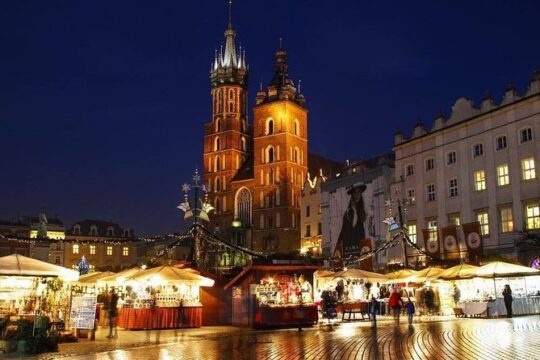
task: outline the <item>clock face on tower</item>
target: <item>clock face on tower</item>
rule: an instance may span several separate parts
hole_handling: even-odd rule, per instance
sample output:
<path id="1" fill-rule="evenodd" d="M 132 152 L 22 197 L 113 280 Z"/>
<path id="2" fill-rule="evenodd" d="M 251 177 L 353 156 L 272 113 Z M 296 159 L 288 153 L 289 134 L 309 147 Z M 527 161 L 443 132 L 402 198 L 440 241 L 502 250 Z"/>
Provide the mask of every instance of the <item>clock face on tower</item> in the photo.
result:
<path id="1" fill-rule="evenodd" d="M 474 249 L 478 248 L 479 247 L 481 243 L 481 239 L 479 234 L 475 232 L 471 232 L 473 233 L 469 233 L 466 240 L 469 247 L 469 248 Z"/>

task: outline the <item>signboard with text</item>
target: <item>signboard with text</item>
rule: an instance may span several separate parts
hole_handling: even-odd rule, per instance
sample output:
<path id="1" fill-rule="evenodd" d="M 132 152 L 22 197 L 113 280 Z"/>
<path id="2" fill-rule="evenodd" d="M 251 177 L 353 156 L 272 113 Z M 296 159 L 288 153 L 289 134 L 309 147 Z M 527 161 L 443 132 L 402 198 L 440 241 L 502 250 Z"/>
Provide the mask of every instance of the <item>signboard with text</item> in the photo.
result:
<path id="1" fill-rule="evenodd" d="M 70 320 L 71 328 L 82 329 L 93 329 L 94 327 L 96 311 L 97 297 L 94 295 L 84 295 L 80 296 L 73 296 L 72 301 L 70 316 Z"/>

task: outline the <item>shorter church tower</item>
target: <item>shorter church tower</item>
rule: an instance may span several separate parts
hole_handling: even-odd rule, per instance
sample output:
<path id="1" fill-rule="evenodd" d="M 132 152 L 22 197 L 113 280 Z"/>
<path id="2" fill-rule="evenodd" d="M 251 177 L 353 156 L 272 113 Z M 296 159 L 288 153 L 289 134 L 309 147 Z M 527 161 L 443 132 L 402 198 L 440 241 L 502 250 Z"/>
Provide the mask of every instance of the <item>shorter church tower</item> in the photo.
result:
<path id="1" fill-rule="evenodd" d="M 308 111 L 305 107 L 305 99 L 288 74 L 287 54 L 280 46 L 275 55 L 275 70 L 273 78 L 265 91 L 261 89 L 257 94 L 254 110 L 254 127 L 253 170 L 254 182 L 252 187 L 253 199 L 253 249 L 267 253 L 286 253 L 300 250 L 300 208 L 299 201 L 302 187 L 308 171 L 307 164 L 308 148 L 307 133 L 308 129 L 307 118 Z"/>

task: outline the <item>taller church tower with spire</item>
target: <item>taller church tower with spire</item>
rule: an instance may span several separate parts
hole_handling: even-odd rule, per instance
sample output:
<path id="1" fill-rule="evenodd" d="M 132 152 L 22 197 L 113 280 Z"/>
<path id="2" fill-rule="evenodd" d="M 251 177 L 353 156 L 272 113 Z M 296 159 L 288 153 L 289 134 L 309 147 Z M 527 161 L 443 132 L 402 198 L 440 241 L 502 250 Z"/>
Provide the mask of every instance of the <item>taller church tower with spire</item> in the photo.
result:
<path id="1" fill-rule="evenodd" d="M 308 171 L 307 111 L 304 97 L 289 75 L 287 55 L 281 44 L 275 55 L 274 76 L 265 91 L 261 86 L 255 99 L 253 126 L 249 124 L 247 112 L 248 102 L 248 68 L 245 58 L 245 52 L 237 51 L 235 43 L 236 33 L 233 28 L 231 17 L 231 4 L 229 0 L 229 20 L 225 35 L 225 49 L 216 50 L 210 73 L 212 102 L 212 120 L 205 125 L 204 150 L 204 180 L 211 190 L 210 198 L 215 210 L 211 221 L 215 232 L 222 238 L 235 242 L 239 245 L 269 254 L 294 252 L 300 250 L 300 211 L 299 196 Z"/>

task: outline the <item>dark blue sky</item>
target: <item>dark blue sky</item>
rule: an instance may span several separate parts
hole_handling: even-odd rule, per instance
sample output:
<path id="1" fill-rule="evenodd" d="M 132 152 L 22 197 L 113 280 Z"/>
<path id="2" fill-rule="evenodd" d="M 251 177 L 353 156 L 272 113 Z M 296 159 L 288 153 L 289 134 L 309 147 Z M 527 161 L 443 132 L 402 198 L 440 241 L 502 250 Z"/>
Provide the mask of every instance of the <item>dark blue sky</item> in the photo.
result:
<path id="1" fill-rule="evenodd" d="M 134 228 L 138 234 L 158 234 L 182 229 L 181 213 L 175 208 L 181 199 L 180 184 L 189 179 L 195 166 L 201 162 L 203 125 L 210 118 L 209 69 L 215 47 L 222 43 L 228 10 L 224 0 L 172 1 L 37 1 L 4 0 L 0 2 L 0 150 L 2 161 L 0 176 L 0 218 L 6 219 L 22 214 L 36 214 L 43 205 L 51 216 L 57 212 L 67 225 L 84 218 L 106 219 Z M 289 55 L 291 75 L 295 81 L 301 78 L 309 109 L 309 150 L 341 161 L 375 155 L 391 150 L 394 132 L 399 126 L 408 135 L 419 117 L 429 124 L 439 110 L 448 115 L 451 106 L 460 95 L 479 101 L 488 88 L 498 100 L 510 80 L 523 92 L 535 69 L 540 69 L 540 47 L 538 43 L 540 8 L 539 1 L 306 1 L 234 1 L 233 24 L 238 33 L 237 42 L 245 47 L 250 68 L 251 103 L 261 77 L 266 84 L 272 75 L 273 55 L 281 35 Z"/>

